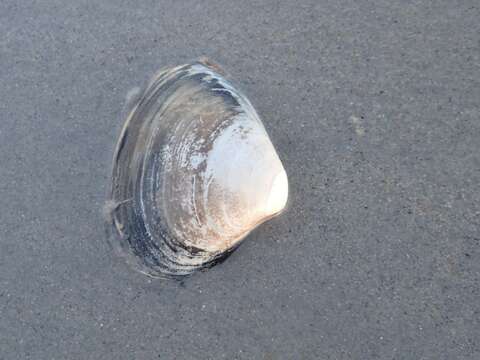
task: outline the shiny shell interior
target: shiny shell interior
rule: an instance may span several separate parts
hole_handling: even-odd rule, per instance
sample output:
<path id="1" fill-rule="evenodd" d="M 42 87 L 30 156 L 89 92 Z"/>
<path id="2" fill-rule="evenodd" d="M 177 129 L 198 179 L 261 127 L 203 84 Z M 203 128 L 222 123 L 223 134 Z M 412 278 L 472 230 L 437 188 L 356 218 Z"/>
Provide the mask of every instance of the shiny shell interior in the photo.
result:
<path id="1" fill-rule="evenodd" d="M 217 66 L 203 60 L 161 71 L 152 79 L 132 108 L 124 125 L 115 153 L 109 208 L 113 236 L 123 253 L 148 275 L 174 277 L 188 275 L 196 270 L 209 267 L 226 258 L 249 232 L 261 223 L 278 214 L 285 208 L 288 196 L 287 175 L 259 117 L 248 99 L 225 78 Z"/>

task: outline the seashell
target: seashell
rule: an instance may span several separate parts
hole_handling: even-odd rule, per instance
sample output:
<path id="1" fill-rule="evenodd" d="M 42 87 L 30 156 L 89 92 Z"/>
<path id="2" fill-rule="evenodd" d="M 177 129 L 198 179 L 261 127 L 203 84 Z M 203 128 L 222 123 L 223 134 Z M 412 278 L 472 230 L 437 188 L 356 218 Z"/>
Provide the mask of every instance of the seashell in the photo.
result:
<path id="1" fill-rule="evenodd" d="M 287 175 L 259 117 L 248 99 L 225 78 L 218 66 L 205 59 L 161 71 L 152 79 L 128 115 L 115 151 L 109 210 L 114 237 L 120 248 L 144 273 L 154 276 L 181 277 L 203 268 L 207 268 L 225 259 L 255 227 L 280 213 L 286 206 L 288 195 Z"/>

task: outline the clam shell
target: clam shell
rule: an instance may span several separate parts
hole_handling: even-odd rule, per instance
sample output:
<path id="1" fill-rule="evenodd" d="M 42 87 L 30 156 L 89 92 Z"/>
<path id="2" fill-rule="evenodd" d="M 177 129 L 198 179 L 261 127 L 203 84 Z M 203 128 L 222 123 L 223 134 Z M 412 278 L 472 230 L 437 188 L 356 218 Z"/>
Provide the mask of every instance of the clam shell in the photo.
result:
<path id="1" fill-rule="evenodd" d="M 248 99 L 223 76 L 219 67 L 205 60 L 160 71 L 150 82 L 128 115 L 115 151 L 109 209 L 114 238 L 122 250 L 143 272 L 153 276 L 181 277 L 200 269 L 209 267 L 225 259 L 255 227 L 281 212 L 286 206 L 288 194 L 287 175 L 259 117 Z"/>

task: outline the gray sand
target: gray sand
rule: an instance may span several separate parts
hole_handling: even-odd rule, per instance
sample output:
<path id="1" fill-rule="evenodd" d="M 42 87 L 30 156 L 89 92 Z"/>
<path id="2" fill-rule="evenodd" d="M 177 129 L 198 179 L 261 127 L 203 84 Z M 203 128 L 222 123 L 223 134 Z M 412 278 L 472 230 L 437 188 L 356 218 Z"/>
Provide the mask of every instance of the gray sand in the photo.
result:
<path id="1" fill-rule="evenodd" d="M 476 1 L 368 1 L 364 0 L 256 1 L 25 1 L 1 0 L 0 9 L 0 359 L 464 359 L 480 359 L 480 3 Z M 112 254 L 105 240 L 101 211 L 107 190 L 113 147 L 121 125 L 125 98 L 131 89 L 142 84 L 160 67 L 185 63 L 204 54 L 221 64 L 238 82 L 257 108 L 289 174 L 291 193 L 289 212 L 256 230 L 227 262 L 181 283 L 156 281 L 135 272 Z"/>

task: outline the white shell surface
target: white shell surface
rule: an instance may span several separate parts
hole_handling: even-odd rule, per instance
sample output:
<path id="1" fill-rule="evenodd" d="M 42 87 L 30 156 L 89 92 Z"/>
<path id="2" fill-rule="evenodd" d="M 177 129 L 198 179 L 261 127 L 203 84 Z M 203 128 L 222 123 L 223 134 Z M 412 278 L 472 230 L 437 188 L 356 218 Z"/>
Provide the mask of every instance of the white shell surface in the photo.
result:
<path id="1" fill-rule="evenodd" d="M 189 158 L 188 175 L 182 179 L 179 194 L 191 194 L 191 196 L 181 196 L 169 203 L 172 207 L 167 210 L 172 215 L 170 224 L 178 238 L 183 238 L 186 244 L 208 251 L 224 251 L 239 241 L 251 230 L 260 223 L 284 209 L 288 195 L 288 184 L 285 171 L 262 125 L 254 118 L 243 115 L 234 118 L 231 124 L 215 134 L 211 148 L 206 154 L 194 153 Z M 205 167 L 200 167 L 200 159 L 204 159 Z M 180 210 L 182 217 L 176 216 Z M 171 188 L 177 186 L 170 184 Z"/>

